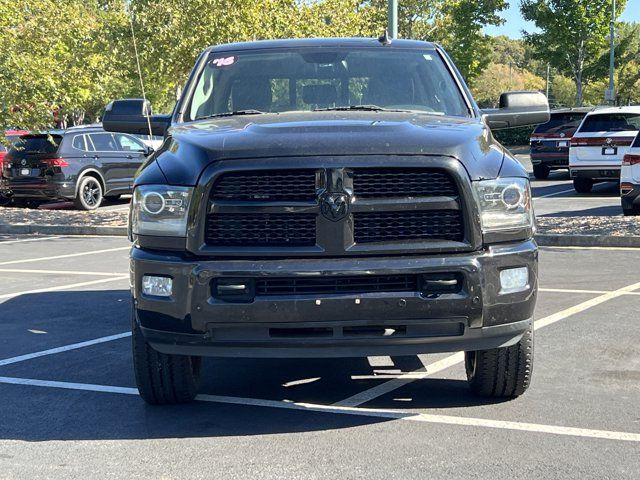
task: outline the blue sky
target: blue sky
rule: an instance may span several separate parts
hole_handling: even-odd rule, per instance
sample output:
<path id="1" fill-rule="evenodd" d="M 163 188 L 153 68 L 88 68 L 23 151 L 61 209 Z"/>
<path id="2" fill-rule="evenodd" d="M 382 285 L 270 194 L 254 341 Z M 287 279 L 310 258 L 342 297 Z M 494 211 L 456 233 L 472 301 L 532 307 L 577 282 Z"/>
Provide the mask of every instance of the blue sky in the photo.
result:
<path id="1" fill-rule="evenodd" d="M 506 19 L 506 23 L 499 27 L 487 27 L 484 31 L 490 35 L 506 35 L 512 38 L 521 38 L 521 30 L 531 31 L 534 27 L 532 23 L 525 21 L 522 17 L 519 10 L 519 0 L 510 0 L 510 5 L 509 9 L 503 12 L 502 16 Z M 640 0 L 628 0 L 627 5 L 620 19 L 626 21 L 633 21 L 640 22 Z"/>

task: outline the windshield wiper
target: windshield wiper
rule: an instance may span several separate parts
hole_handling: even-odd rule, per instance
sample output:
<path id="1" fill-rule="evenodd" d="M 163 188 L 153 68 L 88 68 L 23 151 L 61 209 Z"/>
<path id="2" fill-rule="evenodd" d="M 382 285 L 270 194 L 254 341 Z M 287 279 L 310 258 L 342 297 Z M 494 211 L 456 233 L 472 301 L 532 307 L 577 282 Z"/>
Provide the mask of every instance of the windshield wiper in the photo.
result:
<path id="1" fill-rule="evenodd" d="M 351 105 L 347 106 L 341 106 L 321 108 L 317 108 L 312 111 L 359 111 L 374 111 L 397 112 L 402 112 L 407 110 L 395 109 L 390 109 L 382 107 L 375 105 Z"/>
<path id="2" fill-rule="evenodd" d="M 265 114 L 269 112 L 265 112 L 253 109 L 248 109 L 244 110 L 238 110 L 230 112 L 225 112 L 208 115 L 202 117 L 198 117 L 197 120 L 219 117 L 228 117 L 232 116 L 251 115 Z"/>

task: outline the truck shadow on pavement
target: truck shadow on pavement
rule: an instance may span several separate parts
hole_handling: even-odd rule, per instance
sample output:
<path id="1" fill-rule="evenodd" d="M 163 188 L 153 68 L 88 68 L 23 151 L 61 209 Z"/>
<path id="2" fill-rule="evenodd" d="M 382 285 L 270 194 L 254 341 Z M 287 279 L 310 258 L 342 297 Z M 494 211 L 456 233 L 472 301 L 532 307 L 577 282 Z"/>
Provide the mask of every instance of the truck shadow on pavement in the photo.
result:
<path id="1" fill-rule="evenodd" d="M 131 365 L 130 338 L 117 340 L 0 366 L 0 376 L 71 383 L 68 389 L 0 383 L 3 413 L 0 422 L 0 438 L 30 441 L 91 439 L 122 439 L 215 437 L 285 433 L 338 429 L 389 421 L 390 419 L 244 405 L 236 405 L 197 401 L 189 405 L 155 407 L 146 405 L 138 396 L 119 393 L 82 390 L 81 385 L 135 388 Z M 387 381 L 395 374 L 416 370 L 423 365 L 418 357 L 392 357 L 393 365 L 373 368 L 366 358 L 312 359 L 206 359 L 200 393 L 241 398 L 330 405 Z M 0 303 L 2 335 L 0 342 L 0 360 L 124 332 L 129 329 L 130 293 L 126 290 L 54 292 L 18 296 Z M 371 408 L 389 408 L 410 413 L 414 408 L 443 409 L 492 403 L 471 394 L 464 380 L 427 378 L 413 382 L 363 406 Z"/>

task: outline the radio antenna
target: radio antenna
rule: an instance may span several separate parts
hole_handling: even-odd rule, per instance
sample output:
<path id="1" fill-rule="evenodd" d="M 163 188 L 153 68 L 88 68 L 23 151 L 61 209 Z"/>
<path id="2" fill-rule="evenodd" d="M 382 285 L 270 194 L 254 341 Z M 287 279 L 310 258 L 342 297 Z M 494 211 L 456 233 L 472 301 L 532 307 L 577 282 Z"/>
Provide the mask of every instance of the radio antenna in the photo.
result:
<path id="1" fill-rule="evenodd" d="M 146 111 L 147 102 L 143 78 L 139 56 L 137 46 L 133 22 L 133 16 L 131 11 L 128 16 L 130 25 L 135 55 L 138 75 L 140 83 L 142 95 L 144 102 L 144 109 L 143 113 L 147 120 L 148 127 L 150 139 L 150 141 L 153 135 L 150 118 L 150 112 Z"/>

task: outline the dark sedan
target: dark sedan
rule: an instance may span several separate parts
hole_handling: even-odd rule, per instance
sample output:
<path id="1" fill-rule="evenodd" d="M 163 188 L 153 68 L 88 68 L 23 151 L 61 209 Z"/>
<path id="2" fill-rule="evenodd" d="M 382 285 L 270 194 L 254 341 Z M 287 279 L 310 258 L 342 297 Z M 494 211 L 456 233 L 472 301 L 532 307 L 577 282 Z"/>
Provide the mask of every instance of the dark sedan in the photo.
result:
<path id="1" fill-rule="evenodd" d="M 131 193 L 134 174 L 151 151 L 141 140 L 129 134 L 105 132 L 100 126 L 70 128 L 64 131 L 22 135 L 6 156 L 3 164 L 1 183 L 4 194 L 12 199 L 30 201 L 73 200 L 77 209 L 92 210 L 98 208 L 104 199 L 114 199 L 123 194 Z"/>

